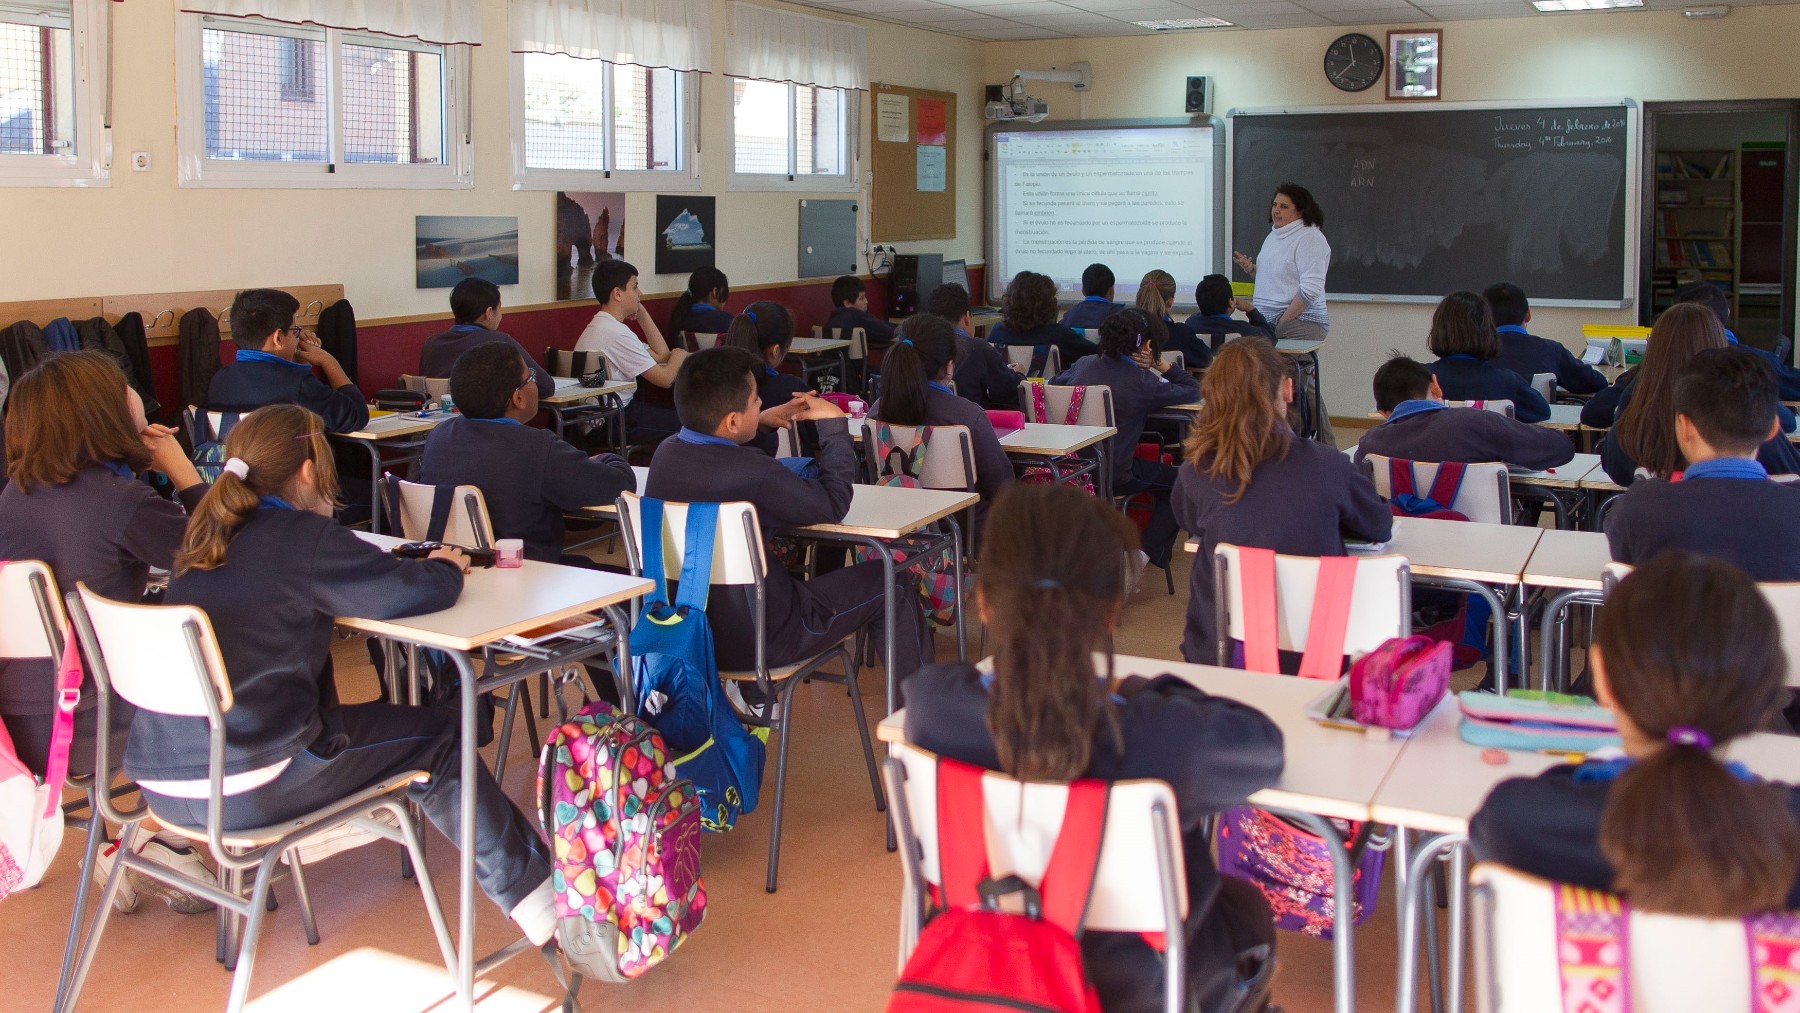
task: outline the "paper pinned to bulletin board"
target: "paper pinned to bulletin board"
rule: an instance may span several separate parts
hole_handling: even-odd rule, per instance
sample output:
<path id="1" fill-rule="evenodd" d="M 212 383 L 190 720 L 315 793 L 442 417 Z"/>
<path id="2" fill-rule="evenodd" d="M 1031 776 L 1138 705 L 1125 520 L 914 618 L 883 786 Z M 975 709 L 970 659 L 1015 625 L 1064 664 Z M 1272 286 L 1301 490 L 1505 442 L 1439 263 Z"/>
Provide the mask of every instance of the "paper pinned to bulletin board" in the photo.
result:
<path id="1" fill-rule="evenodd" d="M 904 144 L 910 140 L 910 98 L 903 94 L 879 94 L 877 98 L 877 141 Z"/>
<path id="2" fill-rule="evenodd" d="M 948 239 L 956 236 L 956 128 L 957 98 L 956 94 L 877 83 L 872 86 L 876 120 L 872 162 L 874 181 L 871 196 L 871 232 L 873 241 Z"/>

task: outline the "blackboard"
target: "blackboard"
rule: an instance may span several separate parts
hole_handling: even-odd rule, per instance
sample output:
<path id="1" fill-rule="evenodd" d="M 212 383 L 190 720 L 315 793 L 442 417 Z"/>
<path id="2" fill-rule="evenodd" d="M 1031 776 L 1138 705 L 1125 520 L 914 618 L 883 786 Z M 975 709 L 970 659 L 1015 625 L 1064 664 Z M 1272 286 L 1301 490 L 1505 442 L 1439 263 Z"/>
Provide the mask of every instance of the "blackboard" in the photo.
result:
<path id="1" fill-rule="evenodd" d="M 1324 214 L 1324 230 L 1333 250 L 1326 298 L 1436 298 L 1458 289 L 1478 291 L 1502 279 L 1521 285 L 1533 302 L 1626 305 L 1635 289 L 1636 252 L 1628 239 L 1637 145 L 1635 106 L 1624 101 L 1605 105 L 1524 107 L 1437 107 L 1430 109 L 1331 111 L 1234 110 L 1232 114 L 1232 247 L 1255 257 L 1269 229 L 1268 205 L 1278 183 L 1292 181 L 1310 189 Z"/>

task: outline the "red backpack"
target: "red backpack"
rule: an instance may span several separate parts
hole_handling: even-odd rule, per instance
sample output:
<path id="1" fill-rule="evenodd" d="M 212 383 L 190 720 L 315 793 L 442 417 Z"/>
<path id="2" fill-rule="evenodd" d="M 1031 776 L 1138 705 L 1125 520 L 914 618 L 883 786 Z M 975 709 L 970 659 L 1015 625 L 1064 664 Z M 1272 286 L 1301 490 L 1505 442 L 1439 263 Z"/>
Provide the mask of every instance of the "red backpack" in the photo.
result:
<path id="1" fill-rule="evenodd" d="M 1466 471 L 1466 465 L 1459 462 L 1440 462 L 1429 491 L 1423 496 L 1418 495 L 1414 471 L 1415 461 L 1390 459 L 1390 508 L 1393 515 L 1460 521 L 1469 521 L 1468 516 L 1450 508 L 1459 493 Z"/>
<path id="2" fill-rule="evenodd" d="M 1031 1010 L 1049 1013 L 1100 1013 L 1101 1006 L 1085 971 L 1078 940 L 1099 861 L 1109 790 L 1104 781 L 1084 780 L 1070 783 L 1062 825 L 1042 878 L 1035 888 L 1015 875 L 997 881 L 991 878 L 983 824 L 982 769 L 957 761 L 941 758 L 937 765 L 938 838 L 941 886 L 934 897 L 938 911 L 924 928 L 886 1007 L 888 1013 L 973 1013 L 980 1010 Z M 1024 896 L 1023 914 L 999 910 L 1000 898 L 1014 893 Z"/>

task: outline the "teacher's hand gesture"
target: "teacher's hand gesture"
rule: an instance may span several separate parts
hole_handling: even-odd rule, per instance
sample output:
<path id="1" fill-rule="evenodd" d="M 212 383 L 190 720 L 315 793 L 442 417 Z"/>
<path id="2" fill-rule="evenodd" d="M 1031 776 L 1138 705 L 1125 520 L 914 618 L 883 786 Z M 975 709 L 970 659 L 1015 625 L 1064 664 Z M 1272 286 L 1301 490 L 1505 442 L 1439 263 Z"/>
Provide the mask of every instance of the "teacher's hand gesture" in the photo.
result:
<path id="1" fill-rule="evenodd" d="M 1256 272 L 1256 265 L 1254 260 L 1241 252 L 1233 251 L 1233 260 L 1237 267 L 1244 271 L 1247 275 L 1254 276 Z"/>

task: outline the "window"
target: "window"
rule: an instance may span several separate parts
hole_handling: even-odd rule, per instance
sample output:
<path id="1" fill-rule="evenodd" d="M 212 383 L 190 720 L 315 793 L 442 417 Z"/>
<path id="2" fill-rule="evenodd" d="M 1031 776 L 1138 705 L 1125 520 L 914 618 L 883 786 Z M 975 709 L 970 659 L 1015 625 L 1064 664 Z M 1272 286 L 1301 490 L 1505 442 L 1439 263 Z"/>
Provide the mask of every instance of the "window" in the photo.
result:
<path id="1" fill-rule="evenodd" d="M 516 102 L 514 112 L 515 189 L 574 189 L 593 186 L 603 179 L 612 189 L 695 189 L 700 185 L 691 148 L 690 75 L 672 70 L 541 53 L 514 54 Z"/>
<path id="2" fill-rule="evenodd" d="M 278 25 L 257 20 L 185 15 L 178 55 L 181 68 L 181 184 L 190 186 L 409 187 L 470 187 L 465 122 L 467 66 L 466 47 L 435 45 L 332 29 Z"/>
<path id="3" fill-rule="evenodd" d="M 0 0 L 0 185 L 88 185 L 105 182 L 109 175 L 104 158 L 104 124 L 96 113 L 92 82 L 100 80 L 94 54 L 103 51 L 104 5 L 83 0 Z"/>
<path id="4" fill-rule="evenodd" d="M 846 90 L 742 78 L 729 78 L 732 85 L 732 189 L 854 190 L 848 116 L 850 97 Z"/>

